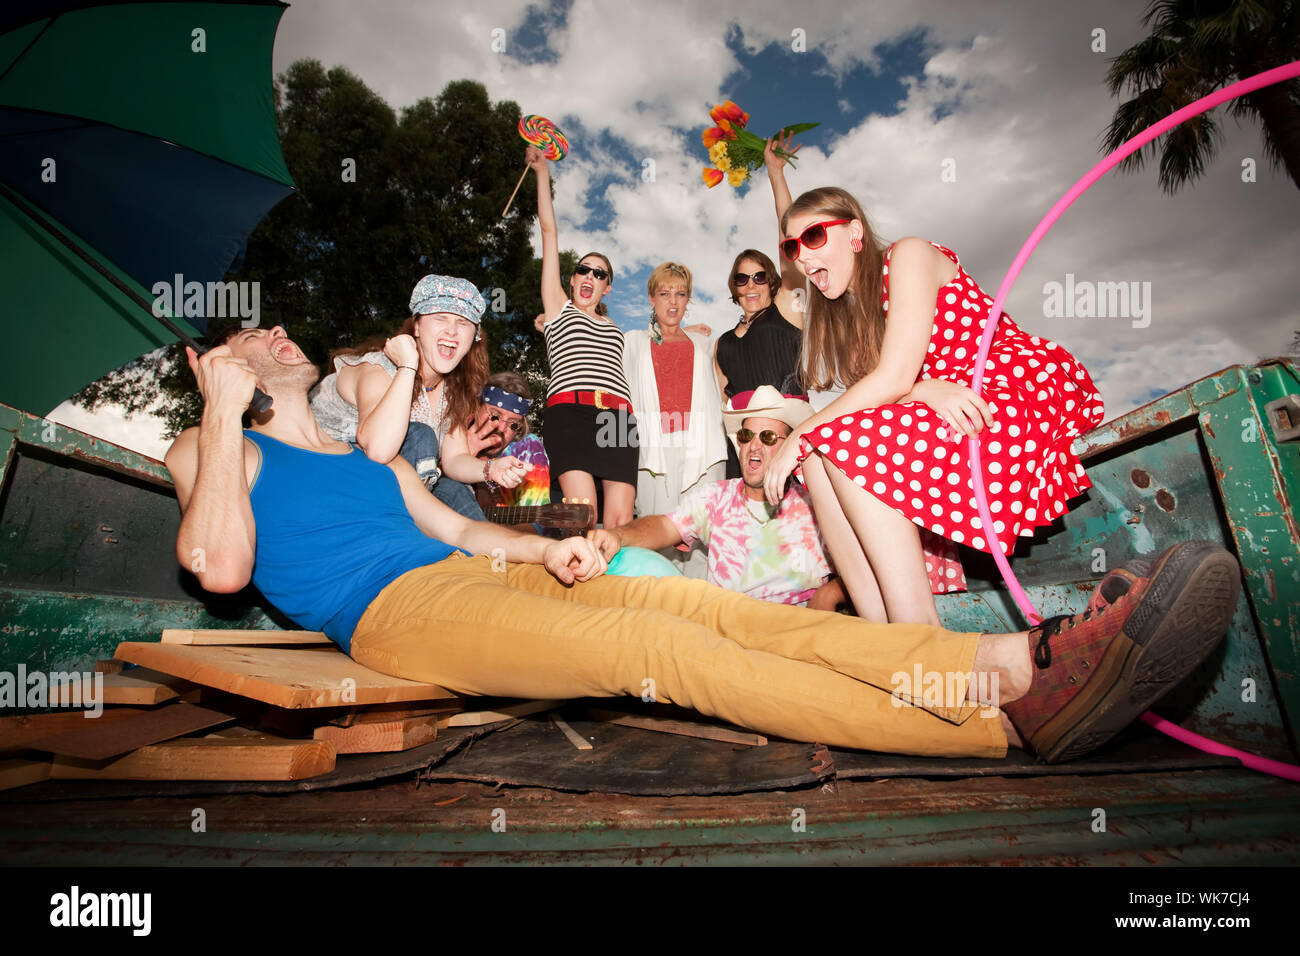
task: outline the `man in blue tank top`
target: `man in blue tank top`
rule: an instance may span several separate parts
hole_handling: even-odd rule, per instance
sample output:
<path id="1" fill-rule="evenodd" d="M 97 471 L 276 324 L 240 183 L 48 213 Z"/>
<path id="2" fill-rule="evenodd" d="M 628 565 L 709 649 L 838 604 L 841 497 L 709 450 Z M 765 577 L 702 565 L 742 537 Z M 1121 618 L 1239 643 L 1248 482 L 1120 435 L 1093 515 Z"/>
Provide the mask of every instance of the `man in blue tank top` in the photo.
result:
<path id="1" fill-rule="evenodd" d="M 251 581 L 299 626 L 322 630 L 365 667 L 470 695 L 551 698 L 628 695 L 686 706 L 761 732 L 836 746 L 935 756 L 1003 756 L 1008 745 L 1027 746 L 1048 761 L 1069 759 L 1102 744 L 1194 670 L 1221 639 L 1236 605 L 1241 573 L 1232 555 L 1208 541 L 1175 545 L 1138 570 L 1118 569 L 1104 578 L 1086 612 L 1011 634 L 959 634 L 928 625 L 874 623 L 837 614 L 763 602 L 690 578 L 606 577 L 605 532 L 557 541 L 462 517 L 429 494 L 404 458 L 382 465 L 321 431 L 306 400 L 319 372 L 282 329 L 241 329 L 201 357 L 189 356 L 205 404 L 201 425 L 182 433 L 165 456 L 183 513 L 176 555 L 210 592 L 233 593 Z M 246 430 L 241 424 L 256 386 L 272 397 L 273 407 Z"/>

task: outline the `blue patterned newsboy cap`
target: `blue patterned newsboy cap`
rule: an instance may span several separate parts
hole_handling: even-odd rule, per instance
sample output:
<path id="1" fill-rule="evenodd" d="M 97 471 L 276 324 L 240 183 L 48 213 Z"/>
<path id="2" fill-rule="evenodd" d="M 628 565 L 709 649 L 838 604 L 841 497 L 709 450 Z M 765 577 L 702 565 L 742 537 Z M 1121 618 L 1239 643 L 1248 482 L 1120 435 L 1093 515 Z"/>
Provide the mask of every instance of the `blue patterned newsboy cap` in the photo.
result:
<path id="1" fill-rule="evenodd" d="M 466 279 L 432 274 L 423 277 L 415 286 L 410 299 L 410 311 L 412 315 L 419 316 L 434 313 L 453 313 L 480 325 L 486 306 L 485 300 L 476 287 Z"/>

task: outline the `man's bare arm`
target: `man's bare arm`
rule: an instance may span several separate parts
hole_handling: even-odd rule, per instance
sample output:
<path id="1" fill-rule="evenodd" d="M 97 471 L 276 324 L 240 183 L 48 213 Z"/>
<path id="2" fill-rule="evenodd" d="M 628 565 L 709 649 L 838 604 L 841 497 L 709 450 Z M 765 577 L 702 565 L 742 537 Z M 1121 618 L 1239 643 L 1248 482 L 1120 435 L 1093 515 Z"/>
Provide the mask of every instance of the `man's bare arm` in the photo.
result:
<path id="1" fill-rule="evenodd" d="M 232 358 L 225 348 L 215 349 L 196 360 L 190 355 L 205 398 L 202 424 L 181 434 L 166 453 L 165 462 L 171 472 L 183 515 L 177 538 L 176 555 L 182 566 L 194 571 L 204 589 L 217 593 L 233 593 L 243 588 L 251 578 L 256 546 L 255 526 L 249 496 L 248 466 L 241 417 L 257 379 L 240 360 Z"/>
<path id="2" fill-rule="evenodd" d="M 664 515 L 646 515 L 616 529 L 589 531 L 587 537 L 603 554 L 609 560 L 623 547 L 637 547 L 658 550 L 682 543 L 682 536 L 674 524 Z"/>
<path id="3" fill-rule="evenodd" d="M 498 555 L 508 561 L 543 565 L 555 578 L 566 585 L 589 580 L 605 572 L 608 563 L 599 551 L 582 538 L 575 537 L 562 540 L 551 540 L 536 535 L 521 533 L 505 526 L 472 520 L 457 513 L 430 494 L 409 464 L 400 456 L 388 465 L 396 475 L 404 502 L 418 527 L 426 534 L 477 555 Z"/>
<path id="4" fill-rule="evenodd" d="M 524 563 L 543 564 L 543 551 L 550 540 L 533 534 L 525 534 L 502 525 L 477 521 L 459 514 L 428 492 L 412 466 L 399 456 L 388 464 L 396 475 L 405 504 L 417 526 L 427 535 L 475 554 L 491 554 L 499 549 L 506 560 Z"/>

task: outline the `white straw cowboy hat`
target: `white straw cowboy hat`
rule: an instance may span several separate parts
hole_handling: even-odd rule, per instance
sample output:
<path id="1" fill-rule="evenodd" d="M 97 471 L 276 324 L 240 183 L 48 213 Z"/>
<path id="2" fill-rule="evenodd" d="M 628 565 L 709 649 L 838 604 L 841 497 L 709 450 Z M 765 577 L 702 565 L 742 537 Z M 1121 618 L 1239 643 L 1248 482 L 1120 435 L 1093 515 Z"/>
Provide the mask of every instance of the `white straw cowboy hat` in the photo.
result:
<path id="1" fill-rule="evenodd" d="M 771 385 L 763 385 L 753 391 L 739 393 L 731 398 L 723 410 L 724 426 L 730 440 L 739 453 L 739 445 L 734 434 L 748 417 L 761 417 L 781 421 L 787 424 L 792 430 L 815 413 L 806 399 L 800 396 L 784 395 Z"/>

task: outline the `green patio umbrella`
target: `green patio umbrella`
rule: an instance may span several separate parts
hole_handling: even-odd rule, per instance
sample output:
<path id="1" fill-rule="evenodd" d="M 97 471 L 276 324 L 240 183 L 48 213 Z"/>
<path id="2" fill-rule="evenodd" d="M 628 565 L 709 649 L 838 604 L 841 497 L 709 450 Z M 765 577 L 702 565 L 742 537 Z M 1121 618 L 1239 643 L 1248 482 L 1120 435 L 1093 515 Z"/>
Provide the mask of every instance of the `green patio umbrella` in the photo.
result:
<path id="1" fill-rule="evenodd" d="M 175 295 L 155 296 L 161 282 L 175 292 L 220 280 L 260 219 L 294 188 L 278 144 L 271 78 L 271 56 L 276 28 L 286 5 L 275 0 L 128 3 L 63 0 L 10 0 L 0 12 L 0 277 L 0 339 L 7 366 L 0 378 L 0 401 L 42 414 L 102 374 L 183 334 L 206 332 L 210 301 L 168 330 L 152 315 L 177 304 Z M 232 301 L 217 295 L 219 307 Z"/>

